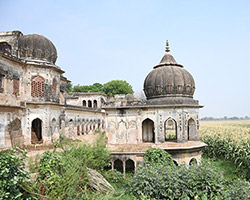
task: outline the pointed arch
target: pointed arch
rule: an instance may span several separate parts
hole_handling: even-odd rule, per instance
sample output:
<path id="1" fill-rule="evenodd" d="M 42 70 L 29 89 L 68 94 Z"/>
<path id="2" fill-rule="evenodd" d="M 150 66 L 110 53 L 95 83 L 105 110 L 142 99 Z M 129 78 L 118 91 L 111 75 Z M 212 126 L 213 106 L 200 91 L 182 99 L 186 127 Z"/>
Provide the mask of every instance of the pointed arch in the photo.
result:
<path id="1" fill-rule="evenodd" d="M 125 166 L 126 172 L 134 172 L 135 170 L 135 165 L 133 160 L 132 159 L 128 159 L 125 163 Z"/>
<path id="2" fill-rule="evenodd" d="M 31 134 L 31 143 L 34 144 L 38 144 L 43 143 L 42 132 L 42 120 L 38 118 L 37 118 L 32 121 Z"/>
<path id="3" fill-rule="evenodd" d="M 194 158 L 192 158 L 189 162 L 189 164 L 190 166 L 195 165 L 199 164 L 198 163 L 196 159 Z"/>
<path id="4" fill-rule="evenodd" d="M 90 100 L 88 100 L 88 107 L 91 108 L 92 108 L 92 101 Z"/>
<path id="5" fill-rule="evenodd" d="M 56 129 L 56 120 L 54 117 L 51 122 L 51 134 L 53 135 Z"/>
<path id="6" fill-rule="evenodd" d="M 142 136 L 143 142 L 155 142 L 155 137 L 154 126 L 154 122 L 150 119 L 149 118 L 145 119 L 142 123 Z"/>
<path id="7" fill-rule="evenodd" d="M 96 108 L 97 108 L 97 100 L 94 100 L 93 103 L 93 107 Z"/>
<path id="8" fill-rule="evenodd" d="M 116 169 L 116 170 L 121 172 L 122 174 L 123 172 L 123 164 L 122 160 L 118 159 L 117 158 L 114 162 L 114 169 Z"/>
<path id="9" fill-rule="evenodd" d="M 177 122 L 172 118 L 168 118 L 164 123 L 164 127 L 165 141 L 170 141 L 177 140 Z"/>
<path id="10" fill-rule="evenodd" d="M 197 129 L 196 131 L 196 126 L 195 122 L 193 118 L 190 118 L 188 121 L 188 140 L 195 140 L 196 139 L 196 135 Z"/>

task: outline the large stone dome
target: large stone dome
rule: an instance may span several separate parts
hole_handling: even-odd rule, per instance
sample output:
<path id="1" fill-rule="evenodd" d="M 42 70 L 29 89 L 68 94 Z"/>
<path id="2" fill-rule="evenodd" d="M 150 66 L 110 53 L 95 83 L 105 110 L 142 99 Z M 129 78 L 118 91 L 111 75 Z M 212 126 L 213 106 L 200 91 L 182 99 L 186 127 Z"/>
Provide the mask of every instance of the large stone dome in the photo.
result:
<path id="1" fill-rule="evenodd" d="M 41 35 L 36 34 L 32 34 L 30 35 L 25 35 L 20 37 L 18 41 L 18 47 L 19 57 L 23 59 L 30 60 L 36 60 L 55 64 L 57 57 L 57 51 L 55 47 L 51 41 L 45 37 Z"/>
<path id="2" fill-rule="evenodd" d="M 144 84 L 144 91 L 146 96 L 148 100 L 153 99 L 159 98 L 174 97 L 179 97 L 192 98 L 195 90 L 195 84 L 194 80 L 192 76 L 188 71 L 184 69 L 182 65 L 178 64 L 170 53 L 168 42 L 167 41 L 166 51 L 159 65 L 155 66 L 153 70 L 149 73 L 145 79 Z"/>

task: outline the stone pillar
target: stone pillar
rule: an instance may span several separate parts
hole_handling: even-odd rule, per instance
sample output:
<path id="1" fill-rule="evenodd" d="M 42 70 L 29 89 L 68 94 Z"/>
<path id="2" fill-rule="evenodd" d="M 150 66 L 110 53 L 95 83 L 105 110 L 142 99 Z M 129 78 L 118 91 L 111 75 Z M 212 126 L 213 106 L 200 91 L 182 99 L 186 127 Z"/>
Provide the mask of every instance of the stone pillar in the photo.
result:
<path id="1" fill-rule="evenodd" d="M 125 179 L 126 173 L 126 163 L 123 159 L 122 163 L 123 161 L 123 175 Z"/>
<path id="2" fill-rule="evenodd" d="M 111 169 L 114 170 L 114 161 L 112 159 L 111 165 Z"/>

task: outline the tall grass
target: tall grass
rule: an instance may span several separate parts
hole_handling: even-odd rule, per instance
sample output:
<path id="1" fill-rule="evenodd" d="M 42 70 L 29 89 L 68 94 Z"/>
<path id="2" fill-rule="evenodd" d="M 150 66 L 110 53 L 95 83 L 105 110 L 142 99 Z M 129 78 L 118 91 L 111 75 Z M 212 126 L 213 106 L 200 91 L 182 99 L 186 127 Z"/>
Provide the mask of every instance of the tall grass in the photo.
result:
<path id="1" fill-rule="evenodd" d="M 203 155 L 211 158 L 224 159 L 230 161 L 235 164 L 237 168 L 241 171 L 242 176 L 249 180 L 250 178 L 250 123 L 244 122 L 230 122 L 232 123 L 226 122 L 218 122 L 214 123 L 210 122 L 209 123 L 201 124 L 201 140 L 208 145 L 203 151 Z"/>

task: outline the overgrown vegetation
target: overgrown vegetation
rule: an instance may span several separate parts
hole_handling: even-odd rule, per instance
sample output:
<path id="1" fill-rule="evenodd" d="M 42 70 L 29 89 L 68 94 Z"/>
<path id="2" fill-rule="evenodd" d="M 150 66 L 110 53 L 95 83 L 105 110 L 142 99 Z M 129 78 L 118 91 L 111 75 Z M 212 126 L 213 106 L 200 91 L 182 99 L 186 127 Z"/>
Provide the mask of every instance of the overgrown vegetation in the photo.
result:
<path id="1" fill-rule="evenodd" d="M 250 179 L 250 134 L 249 136 L 250 130 L 250 124 L 246 122 L 210 122 L 204 123 L 204 121 L 201 125 L 201 140 L 208 145 L 203 151 L 203 156 L 210 158 L 221 160 L 225 160 L 232 163 L 238 169 L 237 173 L 243 178 Z"/>
<path id="2" fill-rule="evenodd" d="M 168 162 L 162 163 L 160 158 L 164 158 L 167 153 L 163 153 L 161 149 L 149 149 L 146 154 L 150 162 L 146 162 L 144 166 L 140 166 L 137 170 L 129 185 L 129 191 L 138 198 L 144 196 L 157 199 L 188 199 L 250 199 L 250 186 L 248 182 L 240 180 L 229 180 L 225 179 L 222 173 L 214 166 L 207 162 L 203 162 L 199 165 L 193 165 L 188 167 L 184 165 L 176 166 L 172 164 L 174 162 L 169 162 L 170 156 L 166 156 Z M 232 185 L 236 184 L 241 187 L 242 193 L 239 193 L 240 189 Z"/>
<path id="3" fill-rule="evenodd" d="M 91 189 L 88 183 L 87 167 L 102 172 L 106 166 L 110 165 L 109 157 L 110 155 L 106 148 L 103 140 L 103 136 L 99 136 L 101 137 L 92 145 L 80 144 L 76 144 L 71 147 L 64 148 L 63 152 L 59 152 L 53 151 L 54 152 L 46 151 L 40 159 L 39 171 L 39 175 L 37 178 L 37 186 L 41 194 L 52 198 L 63 199 L 80 199 L 85 198 L 87 191 Z"/>
<path id="4" fill-rule="evenodd" d="M 124 179 L 123 174 L 117 171 L 106 171 L 105 169 L 110 167 L 110 155 L 105 146 L 105 139 L 104 134 L 99 132 L 98 139 L 91 145 L 84 144 L 79 141 L 74 141 L 67 139 L 63 139 L 55 144 L 55 149 L 52 151 L 45 151 L 41 157 L 35 157 L 33 161 L 29 159 L 30 171 L 38 173 L 36 179 L 30 180 L 29 173 L 25 170 L 26 152 L 18 148 L 8 151 L 4 151 L 0 152 L 0 199 L 71 199 L 128 200 L 140 199 L 144 200 L 155 199 L 181 199 L 186 200 L 190 199 L 203 200 L 207 199 L 214 200 L 218 199 L 231 200 L 237 199 L 242 200 L 250 199 L 250 183 L 244 179 L 249 175 L 249 144 L 248 140 L 244 140 L 236 139 L 225 134 L 222 136 L 218 134 L 203 134 L 201 139 L 209 145 L 204 150 L 204 158 L 200 166 L 195 165 L 188 167 L 182 165 L 178 166 L 174 165 L 171 156 L 165 151 L 161 149 L 150 148 L 145 154 L 145 160 L 144 164 L 139 166 L 135 172 Z M 95 191 L 90 184 L 86 167 L 99 171 L 112 185 L 116 190 L 105 193 Z M 240 127 L 248 132 L 250 127 L 246 124 L 242 124 Z"/>
<path id="5" fill-rule="evenodd" d="M 237 168 L 241 171 L 241 175 L 247 179 L 248 180 L 250 180 L 250 141 L 246 141 L 237 142 L 230 138 L 222 138 L 218 136 L 205 136 L 201 139 L 208 145 L 203 151 L 203 155 L 210 158 L 224 159 L 230 161 L 235 164 Z"/>
<path id="6" fill-rule="evenodd" d="M 28 192 L 27 192 L 31 186 L 29 178 L 30 178 L 29 173 L 25 170 L 25 166 L 24 162 L 26 159 L 26 154 L 27 152 L 23 150 L 16 147 L 16 148 L 13 149 L 8 151 L 1 151 L 0 154 L 0 199 L 35 199 L 35 197 Z"/>

